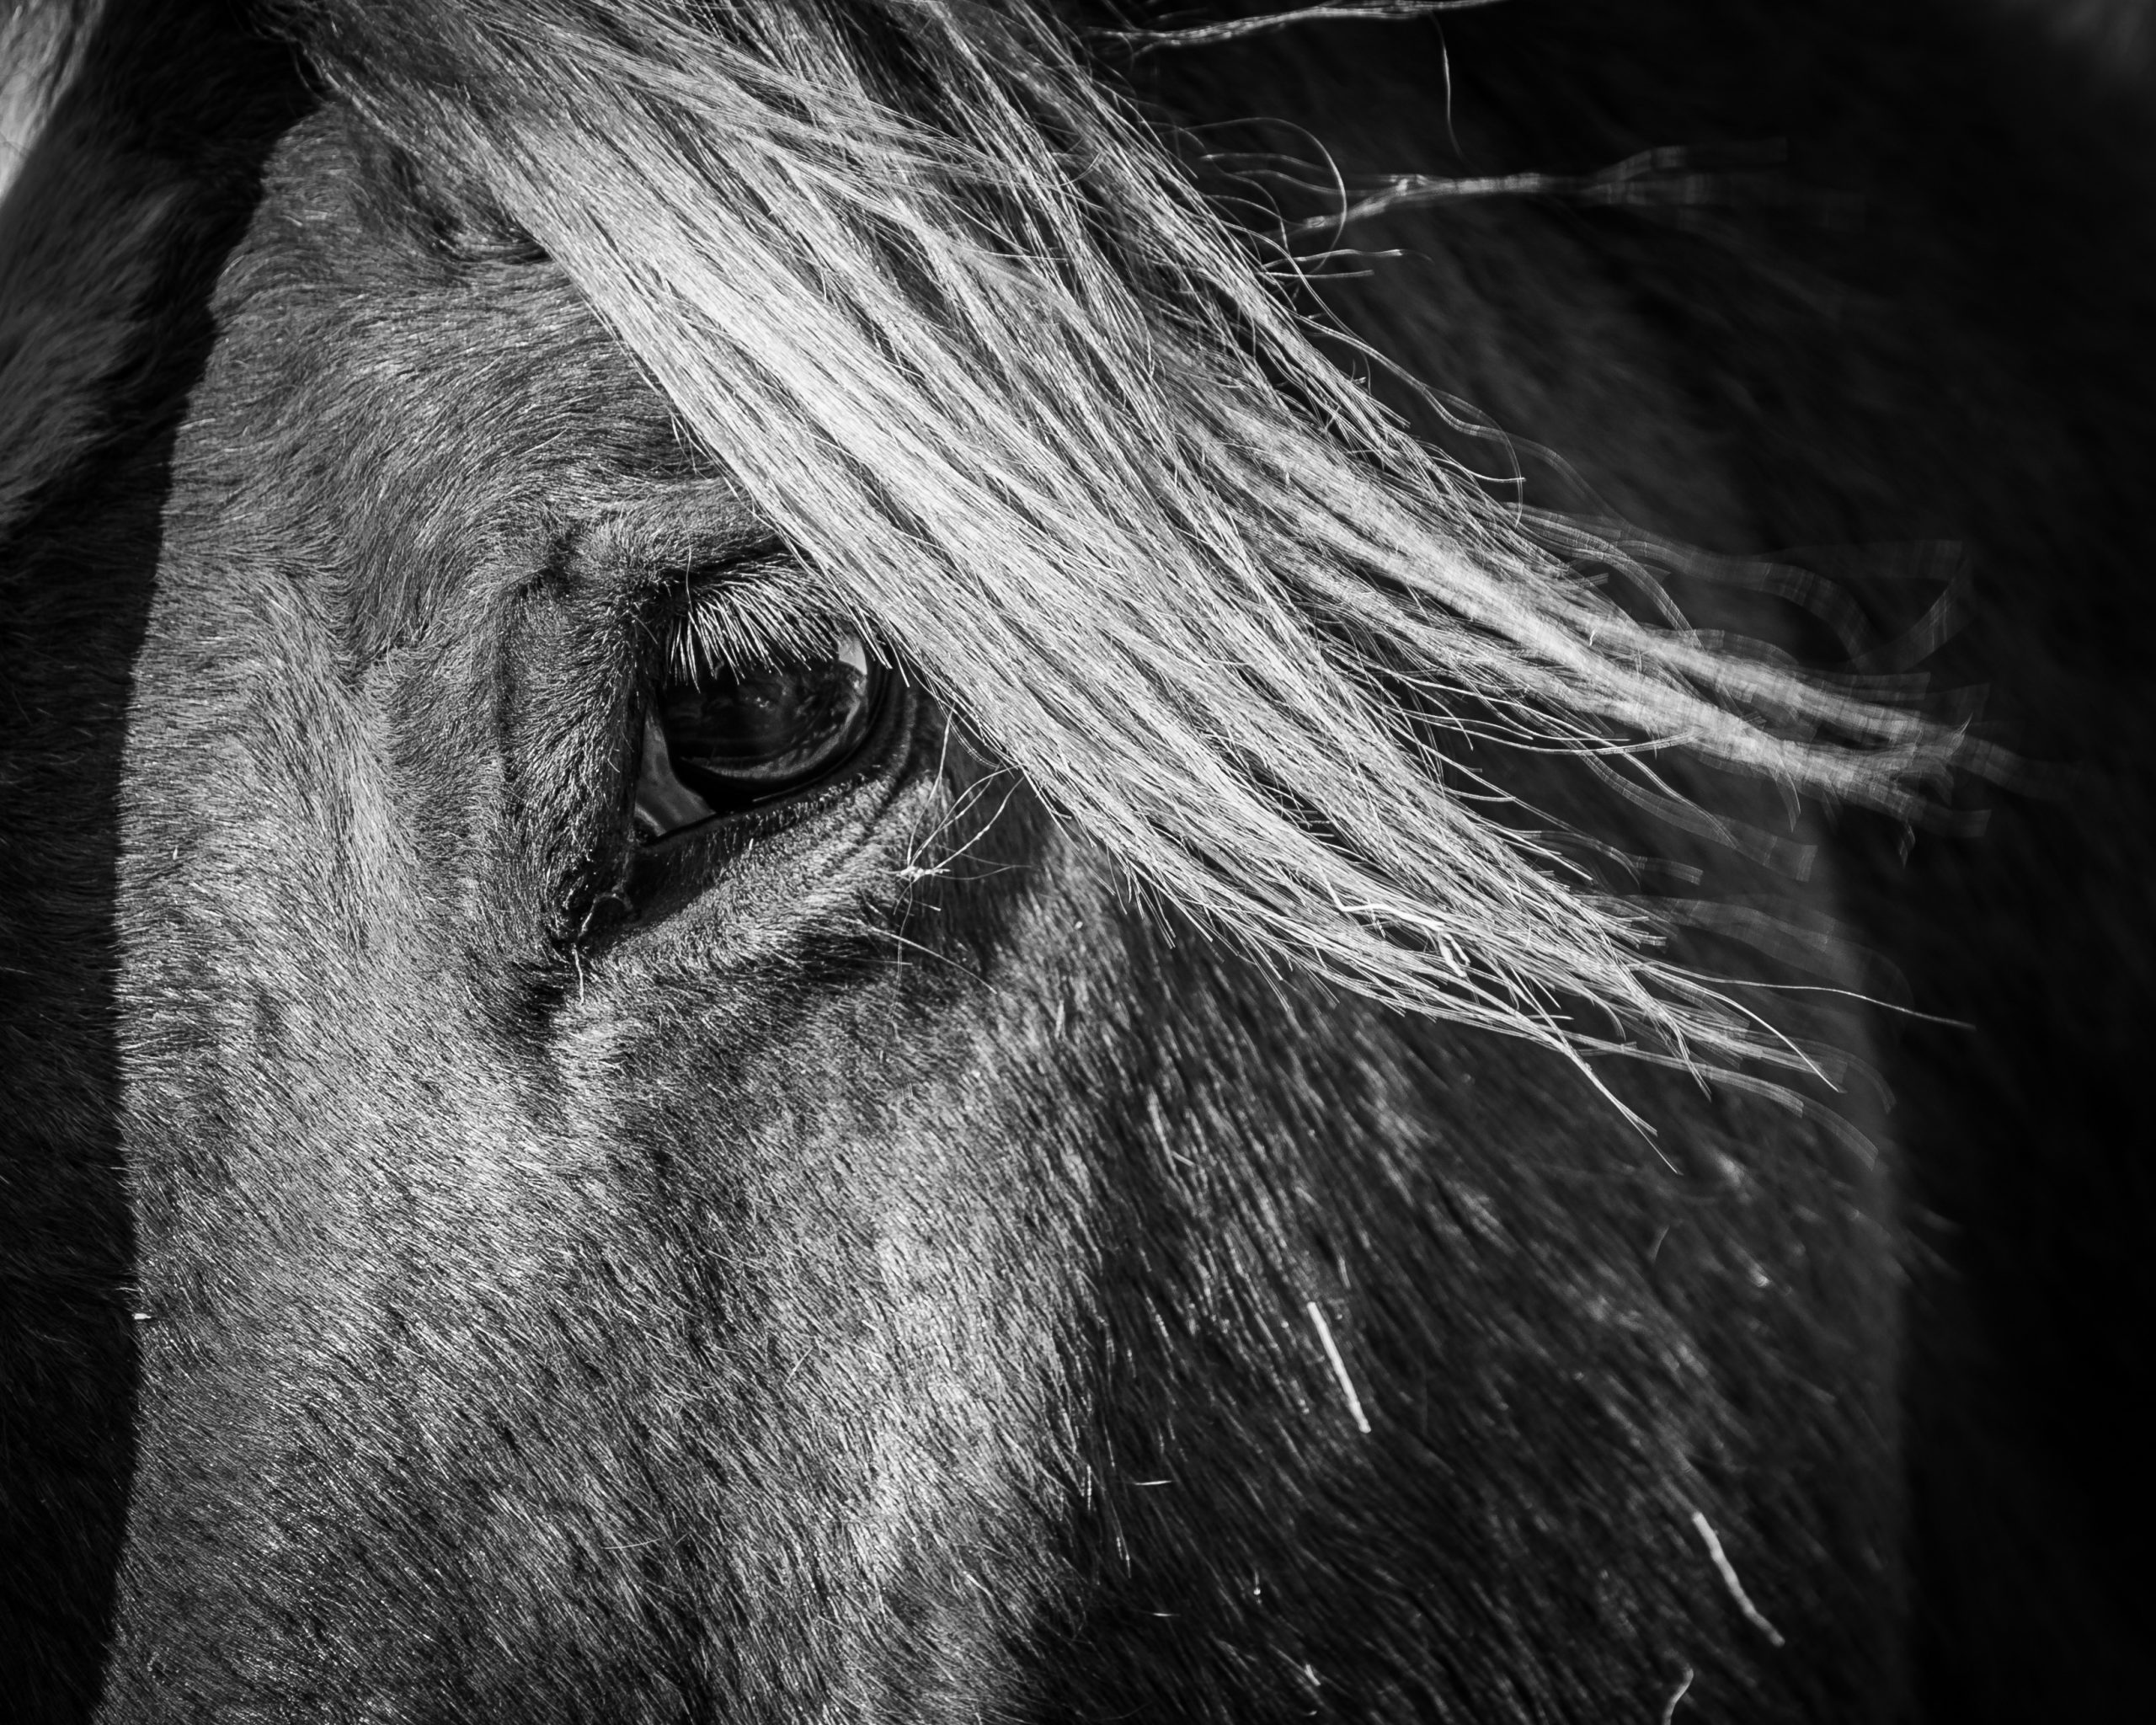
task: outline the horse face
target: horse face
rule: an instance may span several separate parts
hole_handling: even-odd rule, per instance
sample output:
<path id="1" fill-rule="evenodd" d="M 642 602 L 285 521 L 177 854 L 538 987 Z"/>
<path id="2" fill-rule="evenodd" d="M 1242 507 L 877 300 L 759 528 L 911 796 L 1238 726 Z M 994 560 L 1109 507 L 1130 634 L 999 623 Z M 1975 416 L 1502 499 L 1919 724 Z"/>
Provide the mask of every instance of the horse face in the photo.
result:
<path id="1" fill-rule="evenodd" d="M 383 161 L 325 117 L 290 135 L 214 301 L 219 337 L 176 438 L 157 583 L 129 720 L 121 885 L 125 1155 L 136 1178 L 144 1396 L 109 1704 L 262 1699 L 302 1709 L 357 1688 L 392 1716 L 451 1703 L 487 1716 L 696 1708 L 719 1693 L 758 1717 L 947 1688 L 1000 1633 L 1022 1626 L 1049 1579 L 1038 1526 L 1064 1463 L 1040 1432 L 1084 1252 L 1081 1164 L 1065 1153 L 1113 1103 L 1069 1078 L 1114 1004 L 1102 896 L 929 697 L 891 673 L 851 753 L 808 783 L 653 842 L 633 816 L 655 649 L 684 602 L 785 580 L 785 558 L 725 483 L 683 458 L 662 405 L 546 264 L 442 233 Z"/>
<path id="2" fill-rule="evenodd" d="M 107 1007 L 42 1045 L 91 1050 L 92 1075 L 32 1076 L 33 1132 L 75 1108 L 83 1186 L 126 1168 L 132 1236 L 109 1215 L 75 1215 L 46 1238 L 114 1242 L 52 1284 L 99 1290 L 76 1301 L 139 1357 L 136 1403 L 83 1415 L 86 1431 L 132 1428 L 132 1457 L 99 1455 L 77 1467 L 82 1503 L 130 1481 L 125 1528 L 50 1547 L 73 1554 L 78 1689 L 109 1717 L 976 1717 L 1081 1695 L 1186 1717 L 1299 1712 L 1321 1682 L 1344 1694 L 1511 1696 L 1524 1669 L 1553 1693 L 1667 1695 L 1669 1648 L 1717 1646 L 1731 1680 L 1751 1682 L 1693 1527 L 1710 1508 L 1784 1632 L 1806 1633 L 1803 1584 L 1767 1592 L 1754 1557 L 1801 1551 L 1877 1584 L 1821 1605 L 1809 1629 L 1859 1652 L 1835 1680 L 1863 1687 L 1891 1631 L 1870 1529 L 1849 1498 L 1883 1494 L 1892 1299 L 1872 1176 L 1779 1117 L 1684 1100 L 1682 1086 L 1617 1077 L 1690 1172 L 1665 1167 L 1547 1052 L 1331 1000 L 1193 941 L 1172 948 L 1121 906 L 1101 866 L 895 671 L 857 722 L 797 738 L 814 769 L 706 823 L 654 768 L 649 724 L 716 712 L 680 648 L 690 625 L 782 662 L 829 670 L 868 657 L 724 476 L 688 455 L 634 366 L 544 259 L 328 111 L 288 128 L 250 218 L 190 325 L 202 359 L 171 430 L 89 467 L 9 571 L 57 641 L 28 705 L 50 727 L 94 708 L 109 738 L 128 665 L 124 751 L 5 789 L 56 831 L 86 764 L 117 777 L 115 927 L 53 935 L 76 980 L 46 983 L 44 1012 L 109 990 Z M 1433 1600 L 1508 1588 L 1518 1627 L 1461 1641 L 1431 1631 Z M 1838 1494 L 1791 1489 L 1757 1530 L 1700 1461 L 1780 1480 L 1833 1479 Z M 1567 1606 L 1593 1596 L 1604 1640 L 1582 1655 Z"/>
<path id="3" fill-rule="evenodd" d="M 0 997 L 6 1283 L 30 1321 L 0 1327 L 7 1526 L 33 1556 L 0 1564 L 0 1622 L 33 1626 L 21 1664 L 60 1715 L 391 1720 L 1305 1716 L 1588 1717 L 1721 1707 L 1748 1717 L 1870 1717 L 1903 1694 L 1901 1253 L 1886 1162 L 1806 1116 L 1648 1071 L 1604 1068 L 1599 1096 L 1545 1050 L 1337 999 L 1191 941 L 1172 948 L 931 692 L 891 669 L 726 476 L 696 456 L 623 349 L 531 244 L 329 109 L 309 118 L 283 50 L 222 51 L 184 6 L 113 9 L 123 83 L 0 216 L 0 350 L 29 317 L 33 363 L 83 371 L 45 469 L 0 467 L 11 749 L 0 783 L 0 906 L 19 998 Z M 1682 384 L 1612 288 L 1540 298 L 1543 277 L 1600 280 L 1591 247 L 1531 214 L 1443 230 L 1460 284 L 1437 311 L 1396 278 L 1401 328 L 1477 351 L 1483 379 L 1606 375 L 1623 410 L 1545 427 L 1593 443 L 1631 496 L 1716 493 L 1735 459 L 1682 426 Z M 248 217 L 168 247 L 154 206 L 202 183 Z M 1620 810 L 1608 837 L 1701 880 L 1711 855 Z M 224 126 L 227 95 L 273 90 L 240 147 L 147 135 Z M 98 175 L 131 150 L 175 152 L 131 205 Z M 125 267 L 64 269 L 71 200 Z M 1528 766 L 1529 804 L 1570 819 L 1571 792 L 1559 761 Z M 1661 1134 L 1652 1149 L 1607 1103 L 1612 1092 Z M 1161 737 L 1134 717 L 1122 770 Z M 1823 868 L 1799 910 L 1833 908 Z"/>

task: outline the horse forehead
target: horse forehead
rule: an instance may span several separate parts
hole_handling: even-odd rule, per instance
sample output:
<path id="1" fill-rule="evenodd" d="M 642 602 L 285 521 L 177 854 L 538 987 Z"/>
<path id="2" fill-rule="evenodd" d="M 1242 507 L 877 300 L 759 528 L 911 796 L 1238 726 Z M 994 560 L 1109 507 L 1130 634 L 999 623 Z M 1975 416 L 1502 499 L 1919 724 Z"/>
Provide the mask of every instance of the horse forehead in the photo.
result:
<path id="1" fill-rule="evenodd" d="M 461 236 L 347 115 L 328 109 L 299 124 L 280 142 L 266 168 L 259 205 L 220 279 L 212 306 L 221 336 L 189 415 L 192 489 L 223 533 L 277 544 L 288 567 L 334 574 L 340 588 L 408 611 L 488 576 L 501 542 L 611 513 L 627 499 L 710 473 L 680 437 L 667 406 L 560 270 L 538 254 Z"/>

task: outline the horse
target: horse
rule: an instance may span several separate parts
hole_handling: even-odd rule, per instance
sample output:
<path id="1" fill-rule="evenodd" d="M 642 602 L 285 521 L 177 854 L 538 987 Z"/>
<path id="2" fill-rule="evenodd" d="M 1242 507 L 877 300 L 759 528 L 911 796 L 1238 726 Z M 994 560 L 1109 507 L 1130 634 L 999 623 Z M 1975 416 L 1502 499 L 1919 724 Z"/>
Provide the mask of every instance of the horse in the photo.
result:
<path id="1" fill-rule="evenodd" d="M 1964 1720 L 2119 1717 L 2152 1687 L 2143 1456 L 2152 1188 L 2132 1134 L 2151 1018 L 2149 609 L 2140 576 L 2156 385 L 2148 74 L 2124 11 L 2010 3 L 1386 4 L 1170 13 L 1015 0 L 21 0 L 0 26 L 0 1697 L 24 1721 Z"/>

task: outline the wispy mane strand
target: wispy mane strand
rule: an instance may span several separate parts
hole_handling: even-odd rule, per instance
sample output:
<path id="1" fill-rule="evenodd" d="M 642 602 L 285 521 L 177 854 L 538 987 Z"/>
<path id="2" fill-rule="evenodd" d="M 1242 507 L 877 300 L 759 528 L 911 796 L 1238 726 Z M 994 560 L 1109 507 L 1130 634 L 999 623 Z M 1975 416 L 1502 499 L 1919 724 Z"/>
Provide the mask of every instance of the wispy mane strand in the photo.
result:
<path id="1" fill-rule="evenodd" d="M 1813 793 L 1906 813 L 1960 741 L 1929 721 L 1625 617 L 1386 415 L 1314 346 L 1291 305 L 1081 57 L 1065 29 L 1028 5 L 878 0 L 846 8 L 766 0 L 713 6 L 505 0 L 379 8 L 337 0 L 283 8 L 339 91 L 390 135 L 495 200 L 565 268 L 702 440 L 798 549 L 835 606 L 867 617 L 1084 831 L 1166 897 L 1259 946 L 1385 1001 L 1564 1042 L 1559 1001 L 1593 1001 L 1676 1051 L 1727 1059 L 1759 1051 L 1741 1017 L 1705 985 L 1660 959 L 1638 911 L 1574 884 L 1525 838 L 1448 790 L 1376 668 L 1566 745 L 1670 742 Z"/>

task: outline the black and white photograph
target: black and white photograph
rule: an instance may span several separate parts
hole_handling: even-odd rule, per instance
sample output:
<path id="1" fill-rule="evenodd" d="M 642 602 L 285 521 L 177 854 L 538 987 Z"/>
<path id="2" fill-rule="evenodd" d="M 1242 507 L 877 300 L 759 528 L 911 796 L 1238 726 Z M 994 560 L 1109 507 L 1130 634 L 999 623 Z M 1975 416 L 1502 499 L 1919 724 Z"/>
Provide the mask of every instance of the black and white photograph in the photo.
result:
<path id="1" fill-rule="evenodd" d="M 2156 1712 L 2156 0 L 0 0 L 0 1725 L 2139 1725 Z"/>

